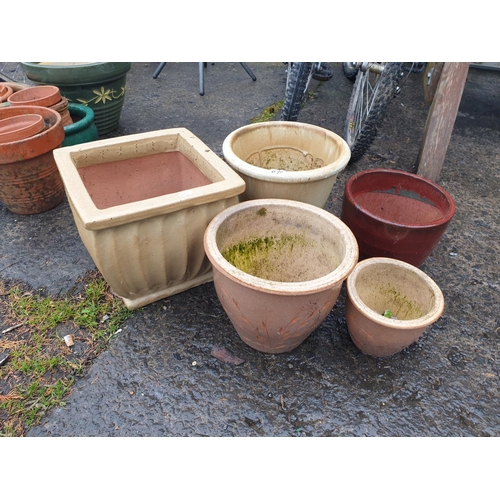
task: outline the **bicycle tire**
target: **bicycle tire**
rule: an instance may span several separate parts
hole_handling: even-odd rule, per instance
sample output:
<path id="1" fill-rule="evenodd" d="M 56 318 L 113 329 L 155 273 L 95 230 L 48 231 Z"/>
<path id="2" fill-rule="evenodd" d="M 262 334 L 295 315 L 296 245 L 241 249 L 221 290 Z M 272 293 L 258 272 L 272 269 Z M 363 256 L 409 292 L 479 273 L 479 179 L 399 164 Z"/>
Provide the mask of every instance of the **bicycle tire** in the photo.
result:
<path id="1" fill-rule="evenodd" d="M 379 128 L 382 124 L 391 103 L 396 94 L 402 63 L 392 62 L 383 64 L 384 68 L 380 74 L 372 72 L 369 68 L 365 71 L 360 70 L 354 83 L 344 128 L 344 137 L 351 150 L 351 163 L 358 161 L 368 150 L 376 136 Z"/>
<path id="2" fill-rule="evenodd" d="M 329 81 L 333 76 L 333 68 L 330 66 L 324 63 L 319 63 L 319 69 L 317 65 L 316 64 L 312 73 L 312 78 L 315 80 L 324 82 L 325 81 Z"/>
<path id="3" fill-rule="evenodd" d="M 305 63 L 294 62 L 288 70 L 287 78 L 287 82 L 284 101 L 281 116 L 281 121 L 297 121 L 300 110 L 305 97 L 306 91 L 312 76 L 313 68 L 313 63 L 309 62 Z"/>

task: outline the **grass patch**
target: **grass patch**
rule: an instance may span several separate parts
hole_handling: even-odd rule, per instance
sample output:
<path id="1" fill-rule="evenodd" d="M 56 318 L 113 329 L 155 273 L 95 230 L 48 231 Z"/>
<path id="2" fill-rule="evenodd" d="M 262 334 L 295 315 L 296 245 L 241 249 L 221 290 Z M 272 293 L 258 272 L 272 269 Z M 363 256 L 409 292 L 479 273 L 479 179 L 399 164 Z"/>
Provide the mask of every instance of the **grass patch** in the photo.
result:
<path id="1" fill-rule="evenodd" d="M 272 120 L 276 114 L 276 113 L 280 112 L 283 107 L 283 99 L 271 105 L 263 110 L 261 114 L 255 117 L 250 120 L 251 123 L 257 123 L 266 122 Z"/>
<path id="2" fill-rule="evenodd" d="M 0 333 L 0 436 L 23 436 L 31 426 L 38 424 L 47 411 L 57 406 L 63 406 L 72 389 L 76 377 L 83 374 L 85 370 L 98 355 L 107 348 L 110 340 L 115 336 L 123 322 L 132 315 L 120 298 L 115 296 L 99 272 L 95 271 L 84 276 L 78 283 L 78 291 L 67 297 L 55 298 L 25 289 L 20 285 L 8 286 L 0 281 L 0 315 L 6 325 Z M 74 345 L 67 345 L 65 339 L 70 335 Z"/>

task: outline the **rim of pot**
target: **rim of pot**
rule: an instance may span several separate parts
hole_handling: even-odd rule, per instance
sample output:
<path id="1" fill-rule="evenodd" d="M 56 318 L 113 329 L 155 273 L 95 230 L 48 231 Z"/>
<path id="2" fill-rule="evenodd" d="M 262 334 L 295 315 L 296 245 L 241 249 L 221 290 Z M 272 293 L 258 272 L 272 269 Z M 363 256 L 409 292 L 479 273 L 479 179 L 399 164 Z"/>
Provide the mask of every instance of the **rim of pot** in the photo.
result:
<path id="1" fill-rule="evenodd" d="M 442 314 L 444 310 L 444 297 L 442 291 L 434 281 L 425 273 L 418 268 L 412 265 L 400 260 L 384 257 L 373 257 L 358 262 L 354 269 L 347 278 L 346 283 L 347 293 L 353 305 L 361 312 L 367 316 L 373 321 L 383 326 L 400 330 L 403 329 L 412 329 L 425 327 L 435 322 Z M 355 286 L 356 280 L 359 274 L 364 268 L 379 264 L 391 265 L 397 267 L 402 267 L 416 274 L 425 281 L 425 282 L 433 292 L 435 297 L 434 304 L 430 311 L 425 315 L 419 318 L 411 320 L 403 320 L 387 318 L 368 307 L 360 297 Z"/>
<path id="2" fill-rule="evenodd" d="M 14 142 L 35 135 L 44 129 L 45 125 L 43 117 L 37 114 L 18 115 L 6 118 L 0 119 L 0 127 L 7 121 L 14 129 L 8 130 L 2 133 L 0 128 L 0 143 Z M 17 139 L 4 140 L 4 136 L 17 135 Z M 22 121 L 27 119 L 29 122 Z"/>
<path id="3" fill-rule="evenodd" d="M 8 98 L 8 101 L 11 105 L 20 106 L 34 105 L 39 106 L 45 106 L 49 107 L 58 103 L 61 99 L 60 89 L 56 86 L 50 85 L 40 85 L 26 88 L 14 93 Z M 44 94 L 37 97 L 32 97 L 31 93 L 40 93 Z"/>
<path id="4" fill-rule="evenodd" d="M 319 292 L 328 289 L 345 280 L 355 267 L 359 254 L 357 242 L 351 230 L 338 218 L 326 211 L 310 204 L 298 201 L 278 199 L 257 199 L 239 203 L 227 208 L 215 216 L 208 225 L 204 235 L 204 246 L 208 258 L 225 276 L 240 282 L 249 287 L 258 290 L 263 290 L 269 293 L 288 295 L 299 295 Z M 299 210 L 309 212 L 333 225 L 341 234 L 346 242 L 346 253 L 339 266 L 329 273 L 319 278 L 307 281 L 297 282 L 280 282 L 257 277 L 243 271 L 229 263 L 222 255 L 216 243 L 217 232 L 221 225 L 229 218 L 242 211 L 252 210 L 256 207 L 277 206 L 275 205 L 292 207 Z"/>
<path id="5" fill-rule="evenodd" d="M 45 129 L 33 136 L 17 141 L 9 142 L 0 144 L 0 164 L 9 163 L 32 158 L 54 149 L 60 146 L 64 139 L 64 129 L 62 125 L 62 117 L 58 112 L 46 107 L 40 106 L 19 106 L 0 107 L 0 119 L 6 117 L 29 114 L 38 114 L 43 117 L 45 124 Z"/>
<path id="6" fill-rule="evenodd" d="M 78 119 L 73 121 L 73 123 L 68 125 L 64 126 L 64 130 L 66 134 L 69 134 L 80 131 L 91 125 L 94 119 L 95 114 L 92 108 L 81 104 L 72 103 L 68 103 L 68 111 L 71 117 L 75 117 Z"/>
<path id="7" fill-rule="evenodd" d="M 454 215 L 456 210 L 456 206 L 454 201 L 450 194 L 439 185 L 424 177 L 407 172 L 391 169 L 370 169 L 355 174 L 347 180 L 344 190 L 345 195 L 351 204 L 361 213 L 377 221 L 394 227 L 407 228 L 419 228 L 423 229 L 430 228 L 450 222 Z M 367 210 L 362 206 L 356 203 L 355 197 L 352 192 L 352 184 L 361 177 L 372 174 L 380 174 L 392 175 L 404 178 L 411 178 L 429 186 L 440 193 L 447 201 L 449 208 L 442 218 L 438 219 L 429 223 L 416 224 L 400 223 L 378 216 Z"/>
<path id="8" fill-rule="evenodd" d="M 294 183 L 315 181 L 327 178 L 339 173 L 346 167 L 350 160 L 351 154 L 351 150 L 343 138 L 331 131 L 315 125 L 299 122 L 274 121 L 270 122 L 250 124 L 239 128 L 230 133 L 225 139 L 222 146 L 223 156 L 230 164 L 234 169 L 253 178 L 280 183 Z M 233 151 L 232 146 L 236 137 L 242 133 L 247 133 L 262 127 L 271 128 L 285 127 L 298 129 L 303 128 L 314 130 L 333 139 L 339 146 L 339 158 L 332 163 L 319 168 L 307 170 L 293 171 L 289 171 L 274 169 L 267 169 L 249 164 L 237 156 Z"/>
<path id="9" fill-rule="evenodd" d="M 58 85 L 68 87 L 72 87 L 89 84 L 103 83 L 117 79 L 126 74 L 131 68 L 131 62 L 82 62 L 84 63 L 65 65 L 64 63 L 50 64 L 41 64 L 38 62 L 20 62 L 21 65 L 28 79 L 38 83 Z"/>

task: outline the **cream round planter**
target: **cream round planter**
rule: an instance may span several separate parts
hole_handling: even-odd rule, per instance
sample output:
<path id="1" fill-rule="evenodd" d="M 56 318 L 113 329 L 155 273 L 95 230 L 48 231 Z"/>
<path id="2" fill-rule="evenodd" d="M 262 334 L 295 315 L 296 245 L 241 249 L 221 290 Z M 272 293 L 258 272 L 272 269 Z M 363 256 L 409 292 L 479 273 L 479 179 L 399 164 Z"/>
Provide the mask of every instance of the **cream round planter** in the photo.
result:
<path id="1" fill-rule="evenodd" d="M 268 198 L 287 199 L 309 203 L 321 208 L 325 206 L 337 177 L 349 162 L 351 153 L 347 143 L 338 135 L 326 129 L 314 125 L 297 122 L 275 121 L 248 125 L 237 129 L 227 136 L 223 143 L 223 153 L 225 161 L 243 178 L 246 184 L 246 190 L 240 197 L 240 201 Z"/>
<path id="2" fill-rule="evenodd" d="M 238 196 L 244 189 L 244 181 L 198 138 L 183 127 L 96 141 L 60 148 L 54 155 L 80 237 L 99 270 L 117 295 L 121 296 L 129 309 L 134 309 L 212 280 L 212 269 L 203 249 L 203 235 L 208 224 L 217 213 L 238 202 Z"/>
<path id="3" fill-rule="evenodd" d="M 346 321 L 349 333 L 353 342 L 363 353 L 376 357 L 387 357 L 395 354 L 418 340 L 428 326 L 438 320 L 444 309 L 444 299 L 441 290 L 433 280 L 417 267 L 399 260 L 381 257 L 377 257 L 360 261 L 347 279 Z"/>
<path id="4" fill-rule="evenodd" d="M 353 269 L 358 259 L 357 243 L 351 231 L 341 220 L 324 210 L 307 203 L 288 200 L 262 199 L 243 202 L 228 208 L 217 215 L 207 227 L 204 238 L 205 251 L 212 264 L 215 289 L 222 305 L 241 339 L 254 349 L 268 353 L 280 353 L 289 351 L 297 347 L 324 321 L 336 302 L 343 282 Z"/>

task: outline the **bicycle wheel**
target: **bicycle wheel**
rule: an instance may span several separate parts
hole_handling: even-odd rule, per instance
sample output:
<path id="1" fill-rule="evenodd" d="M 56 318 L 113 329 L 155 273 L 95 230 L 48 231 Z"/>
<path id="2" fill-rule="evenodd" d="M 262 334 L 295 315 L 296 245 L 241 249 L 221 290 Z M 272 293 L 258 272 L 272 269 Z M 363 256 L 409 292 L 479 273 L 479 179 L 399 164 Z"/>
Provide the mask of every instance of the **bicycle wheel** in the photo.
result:
<path id="1" fill-rule="evenodd" d="M 333 68 L 325 63 L 321 62 L 314 65 L 312 74 L 312 78 L 315 80 L 324 82 L 325 81 L 329 81 L 333 76 Z"/>
<path id="2" fill-rule="evenodd" d="M 351 162 L 357 161 L 366 153 L 374 139 L 387 113 L 389 106 L 396 94 L 402 63 L 392 62 L 386 63 L 362 63 L 354 84 L 344 129 L 344 138 L 351 149 Z"/>
<path id="3" fill-rule="evenodd" d="M 312 77 L 313 69 L 313 63 L 309 62 L 305 63 L 294 62 L 294 63 L 289 64 L 287 75 L 287 81 L 284 102 L 281 115 L 281 120 L 286 121 L 297 121 L 300 109 L 305 97 L 308 86 Z"/>

